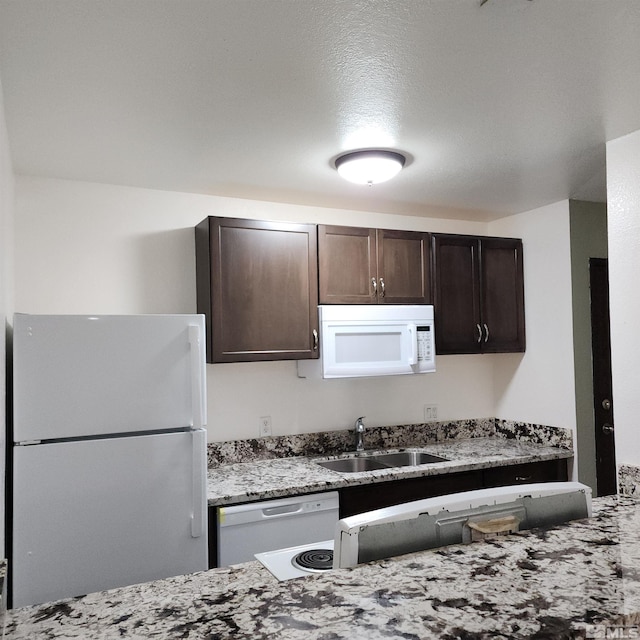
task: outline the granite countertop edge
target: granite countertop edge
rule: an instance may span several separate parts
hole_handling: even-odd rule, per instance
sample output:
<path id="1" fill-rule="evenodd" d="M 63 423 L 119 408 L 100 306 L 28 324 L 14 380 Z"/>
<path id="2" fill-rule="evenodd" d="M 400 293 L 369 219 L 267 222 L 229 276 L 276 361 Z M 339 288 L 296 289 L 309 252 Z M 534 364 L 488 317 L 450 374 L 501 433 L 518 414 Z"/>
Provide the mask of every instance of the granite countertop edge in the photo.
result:
<path id="1" fill-rule="evenodd" d="M 416 449 L 447 458 L 447 462 L 353 473 L 342 473 L 321 467 L 317 462 L 342 457 L 354 452 L 331 456 L 291 457 L 229 464 L 208 470 L 207 487 L 208 506 L 214 507 L 335 490 L 346 487 L 425 476 L 432 476 L 528 463 L 573 458 L 573 452 L 568 449 L 494 437 L 482 437 L 436 443 L 422 446 L 389 449 L 384 452 Z M 376 451 L 367 451 L 368 456 Z"/>

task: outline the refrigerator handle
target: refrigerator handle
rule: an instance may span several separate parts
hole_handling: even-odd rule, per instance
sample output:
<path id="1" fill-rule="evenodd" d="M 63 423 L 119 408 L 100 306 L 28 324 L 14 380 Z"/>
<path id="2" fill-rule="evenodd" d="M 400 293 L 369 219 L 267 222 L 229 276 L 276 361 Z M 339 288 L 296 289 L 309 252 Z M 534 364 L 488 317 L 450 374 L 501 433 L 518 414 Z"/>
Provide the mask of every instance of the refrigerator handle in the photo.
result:
<path id="1" fill-rule="evenodd" d="M 192 406 L 193 420 L 193 427 L 198 428 L 203 427 L 205 422 L 205 397 L 204 382 L 205 378 L 204 371 L 204 358 L 202 357 L 203 349 L 201 330 L 200 326 L 196 325 L 189 325 L 189 335 L 191 366 Z"/>
<path id="2" fill-rule="evenodd" d="M 191 523 L 191 537 L 196 538 L 201 537 L 204 533 L 204 526 L 206 507 L 203 503 L 205 502 L 206 479 L 206 429 L 199 429 L 192 431 L 192 478 L 193 488 L 192 493 L 193 499 Z"/>

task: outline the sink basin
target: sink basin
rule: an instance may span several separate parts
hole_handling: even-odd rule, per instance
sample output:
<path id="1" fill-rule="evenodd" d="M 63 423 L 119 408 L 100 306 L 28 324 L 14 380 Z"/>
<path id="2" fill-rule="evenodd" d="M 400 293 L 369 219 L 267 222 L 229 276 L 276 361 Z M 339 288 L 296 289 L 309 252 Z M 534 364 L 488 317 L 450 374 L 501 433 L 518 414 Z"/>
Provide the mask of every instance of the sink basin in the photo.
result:
<path id="1" fill-rule="evenodd" d="M 388 468 L 388 465 L 374 460 L 373 457 L 351 457 L 347 458 L 344 458 L 318 462 L 319 465 L 332 470 L 342 472 L 359 472 L 383 469 Z"/>
<path id="2" fill-rule="evenodd" d="M 410 466 L 448 461 L 444 458 L 423 452 L 415 451 L 402 452 L 385 454 L 372 455 L 372 459 L 381 462 L 389 467 Z"/>
<path id="3" fill-rule="evenodd" d="M 321 466 L 339 472 L 347 473 L 360 472 L 416 465 L 430 464 L 447 461 L 447 459 L 427 453 L 418 451 L 404 451 L 395 453 L 368 455 L 354 455 L 347 457 L 332 460 L 320 461 L 315 462 Z"/>

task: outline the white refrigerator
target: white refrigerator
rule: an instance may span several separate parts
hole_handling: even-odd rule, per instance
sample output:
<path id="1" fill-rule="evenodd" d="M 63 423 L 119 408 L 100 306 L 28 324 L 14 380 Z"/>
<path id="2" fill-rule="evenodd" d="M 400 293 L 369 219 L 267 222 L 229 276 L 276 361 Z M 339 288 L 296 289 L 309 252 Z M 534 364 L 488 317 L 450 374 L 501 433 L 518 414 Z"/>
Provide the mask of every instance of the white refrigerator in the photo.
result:
<path id="1" fill-rule="evenodd" d="M 197 315 L 64 316 L 15 314 L 13 330 L 13 420 L 9 466 L 9 545 L 12 606 L 18 607 L 207 569 L 206 467 L 204 317 Z"/>

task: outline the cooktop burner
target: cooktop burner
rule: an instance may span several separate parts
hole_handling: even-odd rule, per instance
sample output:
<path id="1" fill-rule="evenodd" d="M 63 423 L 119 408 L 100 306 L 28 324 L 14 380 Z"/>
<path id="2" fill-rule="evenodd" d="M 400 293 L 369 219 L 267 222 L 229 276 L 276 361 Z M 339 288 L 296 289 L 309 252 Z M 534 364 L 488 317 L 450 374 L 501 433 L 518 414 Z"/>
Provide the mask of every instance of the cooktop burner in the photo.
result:
<path id="1" fill-rule="evenodd" d="M 294 566 L 307 571 L 323 571 L 332 569 L 333 559 L 333 549 L 310 549 L 301 552 L 294 556 L 291 561 Z"/>

